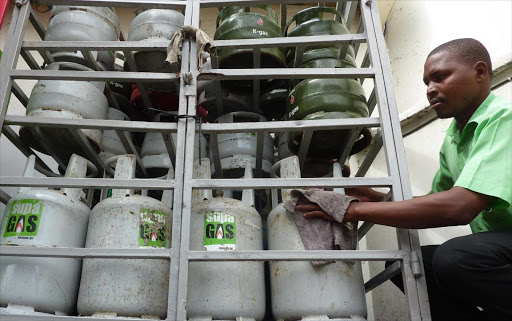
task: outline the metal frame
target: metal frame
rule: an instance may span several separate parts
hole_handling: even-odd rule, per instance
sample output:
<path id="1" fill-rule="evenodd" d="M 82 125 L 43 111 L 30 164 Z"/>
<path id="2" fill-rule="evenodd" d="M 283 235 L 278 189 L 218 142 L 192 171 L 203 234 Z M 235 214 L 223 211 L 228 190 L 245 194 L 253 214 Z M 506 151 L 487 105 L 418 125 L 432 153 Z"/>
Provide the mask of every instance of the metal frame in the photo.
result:
<path id="1" fill-rule="evenodd" d="M 397 262 L 366 283 L 368 292 L 401 270 L 412 321 L 430 320 L 430 316 L 417 231 L 397 230 L 399 251 L 275 251 L 205 252 L 189 250 L 190 207 L 193 189 L 250 188 L 254 189 L 267 188 L 327 187 L 336 188 L 364 186 L 389 187 L 394 201 L 411 198 L 411 194 L 397 109 L 391 81 L 391 73 L 376 2 L 363 0 L 340 0 L 337 6 L 349 21 L 353 20 L 357 6 L 362 14 L 357 34 L 331 36 L 215 41 L 216 48 L 255 48 L 254 64 L 259 65 L 259 49 L 269 47 L 296 46 L 299 60 L 305 44 L 337 44 L 342 52 L 352 45 L 357 49 L 362 42 L 369 45 L 361 68 L 325 69 L 214 69 L 200 74 L 197 67 L 197 46 L 188 39 L 184 41 L 180 74 L 132 72 L 116 72 L 98 71 L 84 72 L 40 70 L 29 51 L 38 51 L 46 61 L 51 61 L 50 50 L 54 48 L 80 50 L 86 55 L 97 49 L 122 51 L 129 61 L 132 51 L 165 50 L 169 42 L 24 42 L 23 37 L 27 22 L 31 21 L 41 36 L 45 30 L 25 0 L 16 0 L 16 5 L 8 35 L 1 63 L 0 86 L 0 125 L 10 140 L 27 156 L 31 151 L 8 126 L 21 125 L 36 129 L 40 127 L 68 128 L 82 144 L 86 153 L 92 153 L 91 147 L 83 139 L 81 129 L 114 129 L 128 148 L 135 152 L 127 131 L 158 132 L 167 135 L 172 132 L 177 132 L 175 180 L 145 179 L 122 180 L 110 178 L 92 178 L 78 179 L 64 178 L 50 172 L 46 164 L 39 159 L 35 168 L 52 177 L 45 178 L 25 177 L 1 177 L 0 185 L 7 186 L 89 187 L 112 188 L 174 189 L 174 207 L 171 249 L 103 249 L 0 247 L 0 255 L 19 256 L 90 258 L 92 257 L 170 259 L 170 281 L 167 320 L 186 320 L 188 266 L 190 261 L 291 260 L 347 260 L 370 261 L 391 260 Z M 379 118 L 305 121 L 289 121 L 241 124 L 201 124 L 201 133 L 209 134 L 214 144 L 217 133 L 258 132 L 258 138 L 269 132 L 303 131 L 309 133 L 319 129 L 379 127 L 383 140 L 377 140 L 355 178 L 275 179 L 257 178 L 261 168 L 261 154 L 257 161 L 259 168 L 254 179 L 223 179 L 209 180 L 192 178 L 195 134 L 199 129 L 194 119 L 197 79 L 239 79 L 256 80 L 270 78 L 292 79 L 321 78 L 373 78 L 375 86 L 371 101 L 379 108 Z M 102 80 L 135 81 L 140 85 L 149 81 L 170 81 L 183 75 L 191 76 L 191 81 L 180 80 L 179 114 L 190 116 L 178 119 L 177 124 L 104 120 L 67 120 L 5 115 L 11 90 L 24 106 L 29 99 L 14 81 L 20 79 Z M 158 0 L 38 0 L 38 4 L 54 4 L 178 9 L 185 11 L 185 23 L 199 28 L 201 8 L 234 5 L 280 4 L 283 11 L 289 3 L 319 3 L 308 0 Z M 388 166 L 389 177 L 363 178 L 382 145 L 384 149 Z M 2 315 L 2 320 L 77 320 L 81 317 L 31 316 Z M 17 59 L 21 55 L 33 70 L 16 70 Z M 372 225 L 366 225 L 360 229 L 361 237 L 370 229 Z M 300 150 L 307 151 L 308 140 L 304 139 Z M 262 154 L 263 139 L 258 139 L 258 151 Z M 1 201 L 7 201 L 9 197 L 1 190 Z M 286 19 L 286 12 L 281 12 L 281 19 Z M 97 164 L 104 169 L 104 164 L 96 159 Z M 86 318 L 93 321 L 105 319 L 97 318 Z"/>

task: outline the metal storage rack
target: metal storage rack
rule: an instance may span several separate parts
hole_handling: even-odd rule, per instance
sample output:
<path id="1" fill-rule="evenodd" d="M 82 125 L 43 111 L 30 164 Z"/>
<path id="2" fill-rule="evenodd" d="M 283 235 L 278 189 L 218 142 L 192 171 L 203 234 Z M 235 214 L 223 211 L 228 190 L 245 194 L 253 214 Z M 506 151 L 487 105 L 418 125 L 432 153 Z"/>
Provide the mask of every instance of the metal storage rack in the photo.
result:
<path id="1" fill-rule="evenodd" d="M 50 50 L 54 48 L 80 50 L 87 56 L 96 49 L 123 51 L 130 64 L 132 51 L 165 50 L 168 43 L 122 42 L 27 42 L 22 40 L 27 23 L 31 21 L 40 36 L 44 38 L 44 29 L 27 0 L 17 0 L 1 63 L 0 84 L 0 123 L 3 133 L 27 156 L 33 153 L 9 126 L 30 126 L 37 135 L 37 127 L 55 127 L 69 130 L 97 166 L 105 169 L 104 164 L 93 151 L 80 129 L 116 130 L 125 148 L 136 154 L 140 170 L 144 171 L 137 153 L 126 132 L 161 132 L 164 136 L 174 132 L 178 134 L 177 146 L 168 145 L 170 156 L 175 159 L 175 179 L 168 181 L 156 179 L 141 179 L 123 180 L 108 178 L 70 179 L 49 173 L 50 168 L 38 157 L 35 168 L 54 177 L 1 177 L 0 186 L 125 188 L 130 187 L 165 190 L 174 189 L 174 214 L 171 249 L 107 249 L 0 247 L 0 255 L 15 256 L 83 258 L 170 259 L 170 281 L 167 320 L 186 320 L 188 269 L 189 262 L 194 261 L 344 260 L 370 261 L 389 260 L 397 262 L 364 284 L 368 292 L 401 270 L 410 314 L 412 320 L 430 320 L 430 315 L 417 232 L 397 229 L 399 251 L 370 250 L 360 251 L 276 251 L 202 252 L 189 250 L 190 207 L 193 189 L 247 188 L 251 189 L 272 188 L 327 187 L 334 188 L 366 186 L 390 187 L 392 200 L 398 201 L 411 198 L 411 194 L 397 109 L 391 81 L 391 73 L 376 2 L 371 0 L 345 0 L 337 2 L 337 7 L 349 22 L 353 20 L 358 7 L 362 16 L 356 34 L 331 36 L 215 41 L 216 48 L 254 48 L 254 65 L 258 66 L 260 49 L 266 47 L 296 46 L 299 60 L 306 44 L 336 43 L 344 53 L 351 44 L 357 51 L 362 43 L 367 43 L 367 52 L 360 68 L 326 69 L 216 69 L 201 73 L 197 67 L 197 48 L 195 42 L 188 39 L 184 42 L 181 74 L 135 72 L 132 64 L 131 72 L 100 72 L 42 71 L 29 51 L 38 51 L 47 63 L 52 61 Z M 202 124 L 201 131 L 211 136 L 210 143 L 215 145 L 217 133 L 256 132 L 258 139 L 258 152 L 262 152 L 263 134 L 269 132 L 304 131 L 299 157 L 303 160 L 314 129 L 356 129 L 364 127 L 380 127 L 382 134 L 372 146 L 354 178 L 261 179 L 261 156 L 257 162 L 256 179 L 223 179 L 209 180 L 192 178 L 194 137 L 199 128 L 194 119 L 197 79 L 273 79 L 340 78 L 374 79 L 374 91 L 370 96 L 370 106 L 379 108 L 379 117 L 355 119 L 305 121 L 288 121 L 242 124 Z M 103 120 L 69 120 L 5 115 L 11 91 L 25 107 L 29 99 L 15 81 L 26 79 L 100 80 L 134 81 L 141 87 L 147 81 L 169 81 L 180 76 L 180 97 L 179 114 L 189 116 L 178 119 L 177 123 L 158 123 Z M 201 8 L 236 5 L 280 4 L 282 9 L 281 21 L 286 21 L 286 4 L 318 2 L 305 0 L 114 0 L 38 0 L 37 4 L 53 4 L 176 9 L 185 12 L 185 25 L 199 26 Z M 365 178 L 366 173 L 381 147 L 385 149 L 389 177 Z M 2 320 L 77 320 L 81 317 L 2 315 Z M 16 65 L 20 54 L 32 70 L 17 70 Z M 359 230 L 360 238 L 371 228 L 371 224 L 363 224 Z M 5 203 L 10 197 L 0 189 L 0 199 Z M 348 157 L 345 152 L 339 160 L 343 161 Z M 66 167 L 57 157 L 56 162 Z M 103 320 L 90 317 L 86 320 Z M 148 97 L 142 96 L 147 103 Z"/>

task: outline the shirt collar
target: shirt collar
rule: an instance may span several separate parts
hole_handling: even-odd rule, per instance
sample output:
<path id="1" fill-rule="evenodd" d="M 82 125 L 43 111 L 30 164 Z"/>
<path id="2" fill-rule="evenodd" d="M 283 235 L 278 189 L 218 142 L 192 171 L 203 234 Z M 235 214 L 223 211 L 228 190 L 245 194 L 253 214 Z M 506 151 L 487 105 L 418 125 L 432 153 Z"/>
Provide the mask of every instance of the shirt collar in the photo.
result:
<path id="1" fill-rule="evenodd" d="M 447 135 L 453 137 L 462 137 L 467 129 L 472 128 L 480 122 L 484 119 L 485 112 L 492 101 L 496 98 L 495 94 L 491 92 L 487 97 L 481 104 L 473 114 L 464 128 L 461 135 L 459 132 L 456 121 L 454 118 L 446 131 Z M 474 123 L 475 125 L 469 125 Z"/>

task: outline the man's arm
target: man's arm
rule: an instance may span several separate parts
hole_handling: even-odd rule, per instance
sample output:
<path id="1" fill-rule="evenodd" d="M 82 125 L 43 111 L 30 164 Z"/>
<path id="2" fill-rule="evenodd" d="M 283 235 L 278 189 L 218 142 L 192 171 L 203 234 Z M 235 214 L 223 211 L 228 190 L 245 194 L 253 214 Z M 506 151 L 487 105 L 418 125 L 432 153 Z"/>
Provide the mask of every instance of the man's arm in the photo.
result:
<path id="1" fill-rule="evenodd" d="M 364 221 L 373 223 L 401 228 L 409 228 L 414 229 L 438 227 L 469 224 L 491 201 L 492 197 L 459 187 L 453 187 L 450 190 L 419 197 L 409 200 L 397 202 L 352 202 L 345 213 L 344 221 L 348 222 L 359 221 Z M 299 211 L 306 211 L 305 218 L 318 217 L 324 217 L 324 212 L 315 204 L 308 204 L 306 205 L 298 205 L 296 209 Z"/>

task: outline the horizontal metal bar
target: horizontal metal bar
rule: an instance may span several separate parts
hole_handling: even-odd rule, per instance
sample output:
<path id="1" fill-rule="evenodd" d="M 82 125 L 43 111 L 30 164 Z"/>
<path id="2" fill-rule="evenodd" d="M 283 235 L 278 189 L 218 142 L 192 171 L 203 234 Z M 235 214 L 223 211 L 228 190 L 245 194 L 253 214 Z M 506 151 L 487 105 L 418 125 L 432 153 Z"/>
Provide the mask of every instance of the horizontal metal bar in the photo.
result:
<path id="1" fill-rule="evenodd" d="M 183 9 L 186 5 L 186 0 L 176 0 L 172 1 L 168 0 L 150 0 L 152 1 L 144 0 L 37 0 L 38 5 L 65 5 L 72 6 L 70 5 L 89 6 L 116 7 L 131 8 L 144 8 L 167 9 Z"/>
<path id="2" fill-rule="evenodd" d="M 314 3 L 318 3 L 318 0 L 200 0 L 200 4 L 202 8 L 215 7 L 219 7 L 241 5 L 251 6 L 260 5 L 285 4 L 297 4 Z M 360 1 L 358 0 L 342 0 L 345 1 Z"/>
<path id="3" fill-rule="evenodd" d="M 132 179 L 128 180 L 124 179 L 102 178 L 74 178 L 52 177 L 25 177 L 3 176 L 0 179 L 0 186 L 12 186 L 17 187 L 21 186 L 32 187 L 58 187 L 62 188 L 67 187 L 83 188 L 85 186 L 91 186 L 97 188 L 133 188 L 140 189 L 163 190 L 174 189 L 175 184 L 175 180 L 153 179 Z"/>
<path id="4" fill-rule="evenodd" d="M 262 38 L 227 40 L 215 40 L 213 44 L 217 49 L 230 48 L 235 49 L 252 48 L 293 47 L 304 44 L 313 45 L 332 45 L 346 43 L 362 43 L 366 42 L 366 36 L 363 34 L 344 34 L 342 35 L 332 35 L 312 36 L 290 37 Z M 83 50 L 134 51 L 166 51 L 171 40 L 153 41 L 145 41 L 140 41 L 24 41 L 22 45 L 22 49 L 27 50 Z"/>
<path id="5" fill-rule="evenodd" d="M 133 248 L 129 249 L 125 248 L 68 248 L 64 247 L 60 248 L 48 247 L 34 247 L 12 246 L 0 246 L 0 256 L 26 256 L 33 257 L 86 258 L 105 258 L 144 259 L 169 259 L 170 255 L 171 249 L 157 248 Z"/>
<path id="6" fill-rule="evenodd" d="M 20 315 L 0 313 L 0 320 L 5 321 L 81 321 L 85 320 L 90 321 L 135 321 L 155 321 L 155 319 L 147 319 L 137 318 L 129 317 L 131 318 L 117 317 L 114 319 L 110 316 L 103 318 L 99 317 L 69 316 L 62 316 L 50 315 L 50 314 L 46 316 L 42 315 L 36 315 L 20 314 Z"/>
<path id="7" fill-rule="evenodd" d="M 242 79 L 246 80 L 259 79 L 266 79 L 270 77 L 272 79 L 285 79 L 338 78 L 373 78 L 375 75 L 375 69 L 371 68 L 262 68 L 258 69 L 213 69 L 202 72 L 198 74 L 198 80 L 233 80 Z"/>
<path id="8" fill-rule="evenodd" d="M 368 127 L 380 127 L 380 119 L 376 117 L 369 118 L 358 118 L 336 119 L 287 121 L 283 121 L 244 123 L 204 123 L 200 126 L 202 134 L 223 133 L 266 132 L 284 132 L 306 130 L 310 129 L 315 130 L 322 130 L 352 128 L 361 126 Z M 71 119 L 25 116 L 7 115 L 4 122 L 6 125 L 35 127 L 72 128 L 109 130 L 126 130 L 134 132 L 177 132 L 177 123 L 171 123 L 130 121 L 126 121 L 91 119 Z"/>
<path id="9" fill-rule="evenodd" d="M 278 178 L 242 179 L 192 179 L 191 183 L 194 188 L 205 189 L 223 188 L 230 189 L 228 188 L 247 189 L 270 188 L 300 188 L 313 187 L 336 188 L 344 187 L 345 188 L 366 186 L 381 187 L 389 187 L 392 185 L 392 181 L 389 177 L 369 178 L 364 177 L 352 178 L 335 178 L 329 177 L 327 178 Z"/>
<path id="10" fill-rule="evenodd" d="M 333 46 L 337 44 L 348 43 L 362 43 L 366 42 L 366 36 L 363 34 L 345 34 L 343 35 L 306 36 L 298 37 L 289 37 L 250 39 L 220 40 L 213 41 L 214 46 L 218 49 L 229 48 L 235 49 L 281 47 L 293 47 L 306 44 L 309 45 L 329 45 Z"/>
<path id="11" fill-rule="evenodd" d="M 397 275 L 400 273 L 401 262 L 396 261 L 398 262 L 395 262 L 389 266 L 383 271 L 365 283 L 365 292 L 368 292 L 372 290 L 384 282 Z"/>
<path id="12" fill-rule="evenodd" d="M 100 130 L 129 130 L 135 132 L 177 132 L 177 123 L 171 123 L 151 122 L 131 121 L 106 120 L 94 119 L 71 119 L 27 116 L 20 116 L 10 115 L 5 118 L 4 124 L 9 125 L 16 125 L 31 127 L 42 127 L 65 128 L 97 129 Z"/>
<path id="13" fill-rule="evenodd" d="M 102 81 L 104 80 L 126 82 L 126 81 L 157 82 L 168 82 L 176 79 L 180 77 L 179 74 L 169 73 L 132 72 L 102 71 L 66 71 L 56 70 L 58 71 L 50 70 L 11 70 L 11 77 L 14 79 L 26 79 L 49 80 L 65 80 L 88 81 Z"/>
<path id="14" fill-rule="evenodd" d="M 295 250 L 268 250 L 264 251 L 225 251 L 221 252 L 193 251 L 188 251 L 188 259 L 191 261 L 269 261 L 297 261 L 320 260 L 344 260 L 367 261 L 398 260 L 402 260 L 407 252 L 400 250 L 362 250 L 358 251 L 342 250 L 322 250 L 317 251 Z"/>
<path id="15" fill-rule="evenodd" d="M 356 118 L 334 119 L 311 120 L 262 122 L 240 123 L 205 123 L 201 125 L 201 131 L 203 134 L 216 133 L 223 133 L 256 132 L 263 132 L 279 130 L 278 132 L 283 132 L 307 130 L 320 130 L 339 129 L 352 128 L 361 126 L 366 127 L 380 127 L 380 119 L 376 117 L 371 118 Z M 6 117 L 6 124 L 8 120 Z"/>
<path id="16" fill-rule="evenodd" d="M 143 41 L 24 41 L 22 45 L 22 49 L 27 50 L 71 50 L 75 51 L 80 50 L 91 50 L 114 51 L 166 51 L 171 40 L 153 41 L 147 41 L 141 40 Z"/>

